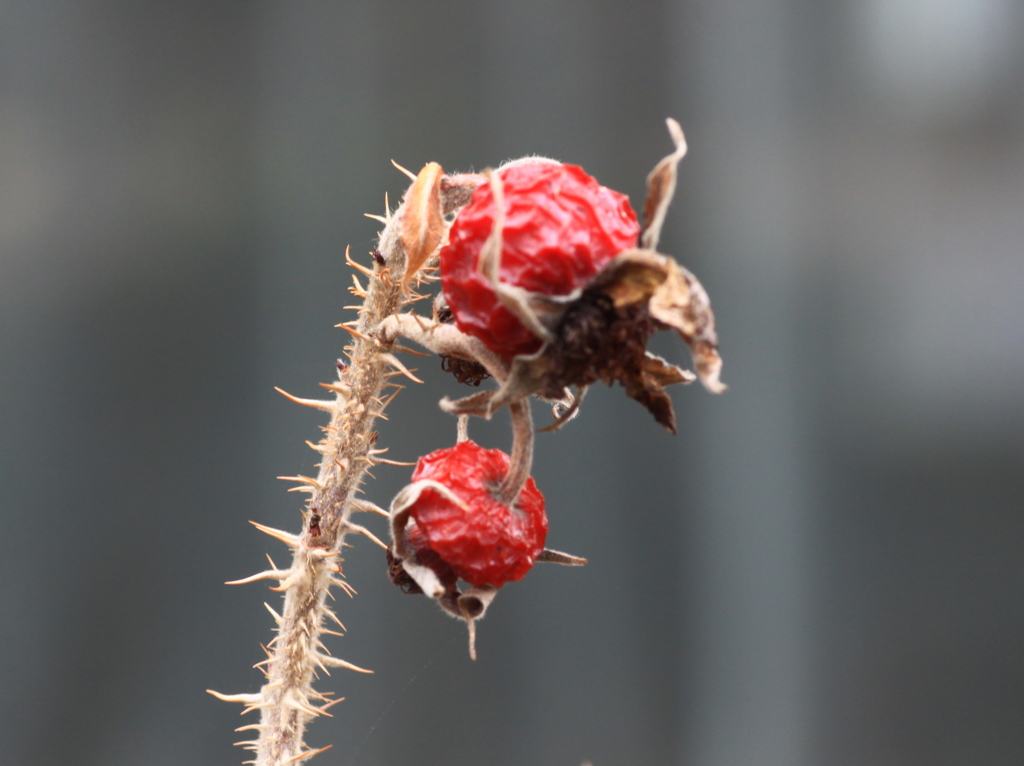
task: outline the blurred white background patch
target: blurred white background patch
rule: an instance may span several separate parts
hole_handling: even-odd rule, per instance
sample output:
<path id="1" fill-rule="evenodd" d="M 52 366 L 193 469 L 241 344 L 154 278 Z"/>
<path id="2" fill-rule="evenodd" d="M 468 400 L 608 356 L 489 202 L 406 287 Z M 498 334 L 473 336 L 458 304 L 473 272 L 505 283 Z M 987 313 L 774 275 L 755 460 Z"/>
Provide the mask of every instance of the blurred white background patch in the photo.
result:
<path id="1" fill-rule="evenodd" d="M 852 26 L 860 31 L 858 51 L 865 78 L 873 91 L 903 118 L 919 124 L 954 123 L 970 117 L 991 104 L 1010 78 L 1013 61 L 1020 48 L 1019 7 L 1011 0 L 860 0 L 858 23 Z"/>

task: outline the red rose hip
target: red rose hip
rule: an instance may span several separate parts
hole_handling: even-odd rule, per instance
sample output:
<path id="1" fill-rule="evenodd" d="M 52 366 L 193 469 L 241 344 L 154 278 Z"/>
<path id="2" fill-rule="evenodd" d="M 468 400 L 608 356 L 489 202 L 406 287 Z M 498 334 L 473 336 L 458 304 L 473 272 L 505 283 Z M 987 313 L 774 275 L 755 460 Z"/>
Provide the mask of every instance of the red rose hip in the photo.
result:
<path id="1" fill-rule="evenodd" d="M 503 283 L 550 296 L 565 296 L 586 285 L 616 254 L 636 246 L 640 226 L 626 196 L 600 185 L 579 166 L 542 161 L 515 165 L 499 171 L 505 203 L 500 274 Z M 449 243 L 440 252 L 442 288 L 458 329 L 483 341 L 487 347 L 507 359 L 539 350 L 542 341 L 502 304 L 488 278 L 477 270 L 481 251 L 493 228 L 496 208 L 490 183 L 477 187 L 469 204 L 459 212 L 449 232 Z"/>
<path id="2" fill-rule="evenodd" d="M 544 547 L 548 528 L 543 499 L 532 478 L 528 479 L 513 508 L 505 504 L 495 494 L 510 467 L 510 457 L 501 450 L 484 448 L 467 439 L 452 447 L 439 450 L 419 459 L 412 477 L 413 482 L 431 480 L 443 485 L 466 504 L 464 508 L 434 489 L 424 489 L 408 510 L 411 518 L 405 530 L 405 537 L 423 562 L 433 556 L 423 555 L 429 550 L 459 577 L 475 586 L 501 587 L 504 583 L 521 579 L 531 568 Z"/>

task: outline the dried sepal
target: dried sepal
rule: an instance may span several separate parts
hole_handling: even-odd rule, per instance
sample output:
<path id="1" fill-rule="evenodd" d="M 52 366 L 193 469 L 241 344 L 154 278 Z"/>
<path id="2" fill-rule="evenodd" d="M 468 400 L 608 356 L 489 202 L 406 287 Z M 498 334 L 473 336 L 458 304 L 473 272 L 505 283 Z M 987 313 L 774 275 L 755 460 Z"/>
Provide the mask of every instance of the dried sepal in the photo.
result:
<path id="1" fill-rule="evenodd" d="M 675 190 L 678 164 L 688 151 L 683 132 L 678 122 L 671 118 L 667 118 L 666 123 L 676 149 L 659 162 L 647 177 L 647 195 L 644 207 L 644 221 L 640 236 L 640 241 L 643 248 L 650 250 L 657 250 L 661 230 Z"/>
<path id="2" fill-rule="evenodd" d="M 652 415 L 658 423 L 671 433 L 676 433 L 676 422 L 671 398 L 665 393 L 664 386 L 676 383 L 689 383 L 696 378 L 693 374 L 669 364 L 659 357 L 646 352 L 640 369 L 622 380 L 627 395 L 642 404 Z"/>
<path id="3" fill-rule="evenodd" d="M 487 180 L 481 175 L 473 173 L 443 175 L 440 182 L 440 196 L 442 204 L 442 211 L 444 215 L 451 215 L 469 203 L 476 188 Z"/>
<path id="4" fill-rule="evenodd" d="M 538 430 L 542 432 L 553 432 L 561 429 L 566 423 L 575 418 L 578 413 L 583 400 L 589 388 L 588 386 L 579 386 L 574 394 L 569 387 L 564 388 L 565 396 L 559 400 L 550 400 L 555 420 L 547 426 Z"/>
<path id="5" fill-rule="evenodd" d="M 713 393 L 722 393 L 727 387 L 719 380 L 722 362 L 717 350 L 718 340 L 710 300 L 705 290 L 694 275 L 671 259 L 667 259 L 669 265 L 667 279 L 651 298 L 649 308 L 652 317 L 676 330 L 690 348 L 696 369 L 703 385 Z"/>
<path id="6" fill-rule="evenodd" d="M 696 277 L 670 257 L 644 250 L 630 250 L 619 255 L 595 277 L 591 287 L 610 296 L 617 306 L 646 303 L 651 317 L 666 326 L 676 330 L 690 348 L 698 374 L 704 386 L 713 393 L 721 393 L 726 388 L 719 378 L 722 363 L 717 351 L 718 343 L 713 312 L 708 295 Z"/>
<path id="7" fill-rule="evenodd" d="M 589 563 L 586 558 L 576 556 L 563 552 L 546 548 L 537 556 L 536 563 L 552 563 L 567 566 L 583 566 Z"/>
<path id="8" fill-rule="evenodd" d="M 490 281 L 497 297 L 507 310 L 540 340 L 546 342 L 551 340 L 551 333 L 541 320 L 531 303 L 531 298 L 537 294 L 517 286 L 508 284 L 501 280 L 500 274 L 503 243 L 502 236 L 504 224 L 504 203 L 503 184 L 499 175 L 491 169 L 485 169 L 484 174 L 490 186 L 494 199 L 495 213 L 491 232 L 481 249 L 477 266 L 479 273 Z"/>
<path id="9" fill-rule="evenodd" d="M 403 208 L 401 226 L 401 241 L 406 254 L 406 268 L 403 277 L 403 288 L 407 289 L 410 281 L 442 243 L 446 234 L 446 225 L 443 215 L 440 193 L 443 171 L 439 163 L 431 162 L 424 166 L 406 193 Z"/>
<path id="10" fill-rule="evenodd" d="M 468 628 L 469 653 L 471 659 L 475 661 L 477 657 L 475 646 L 476 634 L 475 624 L 477 620 L 482 619 L 488 607 L 497 593 L 497 589 L 490 586 L 473 586 L 457 597 L 455 605 L 458 610 L 457 616 L 465 620 Z M 449 607 L 442 598 L 442 605 L 445 609 L 451 611 Z"/>

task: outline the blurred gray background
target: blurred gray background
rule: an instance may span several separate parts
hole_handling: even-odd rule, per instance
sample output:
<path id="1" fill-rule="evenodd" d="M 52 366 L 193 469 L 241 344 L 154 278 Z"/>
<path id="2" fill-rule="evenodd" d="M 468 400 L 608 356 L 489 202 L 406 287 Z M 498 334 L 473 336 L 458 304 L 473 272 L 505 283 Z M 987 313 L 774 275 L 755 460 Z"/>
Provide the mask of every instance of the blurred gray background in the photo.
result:
<path id="1" fill-rule="evenodd" d="M 533 151 L 575 163 L 641 204 L 646 173 L 670 148 L 664 117 L 680 120 L 691 144 L 662 246 L 702 278 L 717 311 L 729 392 L 717 398 L 696 387 L 674 391 L 681 433 L 671 438 L 618 389 L 596 389 L 571 427 L 539 438 L 536 477 L 548 500 L 552 546 L 590 557 L 587 569 L 540 568 L 502 593 L 480 630 L 478 662 L 467 660 L 463 627 L 387 582 L 382 553 L 365 540 L 346 553 L 347 576 L 360 595 L 337 606 L 350 633 L 329 646 L 376 675 L 335 674 L 320 685 L 348 699 L 310 730 L 310 744 L 336 746 L 314 763 L 487 765 L 970 766 L 1024 763 L 1024 8 L 1012 0 L 725 0 L 601 2 L 150 2 L 0 2 L 0 620 L 0 763 L 16 765 L 238 764 L 238 710 L 203 693 L 255 691 L 272 621 L 260 603 L 279 601 L 261 585 L 223 586 L 287 554 L 246 520 L 297 531 L 301 501 L 275 475 L 311 472 L 320 416 L 283 400 L 271 386 L 313 396 L 347 341 L 332 325 L 349 318 L 344 246 L 366 263 L 386 191 L 394 204 L 406 181 L 389 163 L 476 170 Z M 405 461 L 452 441 L 455 427 L 435 406 L 455 385 L 434 360 L 421 360 L 426 384 L 402 393 L 380 440 Z M 382 467 L 367 496 L 383 505 L 407 479 L 409 469 Z M 472 432 L 490 447 L 508 443 L 502 419 Z M 656 350 L 688 363 L 682 344 L 664 336 Z"/>

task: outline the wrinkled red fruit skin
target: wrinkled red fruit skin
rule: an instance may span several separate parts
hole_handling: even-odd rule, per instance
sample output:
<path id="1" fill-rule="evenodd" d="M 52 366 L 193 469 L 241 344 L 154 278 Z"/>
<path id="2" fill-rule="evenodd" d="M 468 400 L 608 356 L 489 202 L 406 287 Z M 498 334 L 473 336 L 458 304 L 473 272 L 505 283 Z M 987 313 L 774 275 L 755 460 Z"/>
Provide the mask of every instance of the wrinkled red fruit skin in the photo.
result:
<path id="1" fill-rule="evenodd" d="M 502 504 L 493 496 L 492 491 L 508 473 L 510 457 L 498 449 L 486 449 L 468 440 L 449 448 L 441 449 L 419 459 L 412 477 L 413 481 L 428 479 L 444 484 L 470 507 L 465 511 L 437 492 L 429 489 L 422 492 L 410 511 L 412 520 L 406 530 L 407 538 L 414 549 L 422 551 L 424 545 L 437 554 L 459 577 L 473 585 L 501 587 L 504 583 L 521 579 L 529 570 L 544 547 L 548 526 L 543 497 L 532 478 L 528 479 L 514 509 Z"/>
<path id="2" fill-rule="evenodd" d="M 547 295 L 568 295 L 585 284 L 618 253 L 636 246 L 640 226 L 626 196 L 602 186 L 577 165 L 541 163 L 513 166 L 500 172 L 506 204 L 500 277 L 503 282 Z M 459 212 L 450 230 L 449 243 L 440 252 L 442 288 L 459 330 L 476 337 L 505 359 L 535 352 L 542 343 L 501 304 L 488 280 L 476 271 L 480 252 L 492 229 L 495 211 L 494 199 L 489 183 L 477 187 L 469 204 Z"/>

